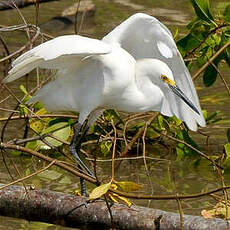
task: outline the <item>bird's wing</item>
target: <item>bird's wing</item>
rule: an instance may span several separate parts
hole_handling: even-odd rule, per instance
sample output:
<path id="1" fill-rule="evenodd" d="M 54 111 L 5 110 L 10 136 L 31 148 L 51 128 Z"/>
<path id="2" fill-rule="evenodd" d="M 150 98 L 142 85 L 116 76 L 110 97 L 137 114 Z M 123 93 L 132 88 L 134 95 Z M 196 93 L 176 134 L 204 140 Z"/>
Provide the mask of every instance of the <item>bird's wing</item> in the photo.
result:
<path id="1" fill-rule="evenodd" d="M 110 53 L 111 49 L 110 45 L 97 39 L 93 39 L 76 35 L 64 35 L 48 41 L 28 51 L 22 55 L 17 58 L 12 64 L 13 68 L 9 71 L 9 75 L 4 79 L 4 82 L 10 82 L 19 78 L 32 70 L 37 67 L 45 68 L 50 69 L 61 69 L 70 67 L 72 65 L 78 65 L 78 63 L 81 59 L 90 55 L 97 55 Z"/>
<path id="2" fill-rule="evenodd" d="M 205 126 L 205 121 L 203 116 L 201 110 L 197 94 L 189 72 L 186 67 L 184 62 L 177 48 L 172 35 L 168 28 L 154 17 L 141 13 L 137 13 L 132 16 L 123 22 L 102 39 L 104 41 L 108 43 L 118 43 L 136 59 L 149 58 L 156 58 L 166 63 L 172 71 L 177 85 L 186 95 L 197 108 L 199 111 L 200 115 L 197 114 L 190 109 L 182 100 L 178 100 L 177 96 L 170 92 L 168 94 L 166 99 L 163 104 L 161 111 L 164 115 L 170 116 L 175 115 L 186 123 L 191 130 L 197 130 L 197 123 L 201 126 Z"/>

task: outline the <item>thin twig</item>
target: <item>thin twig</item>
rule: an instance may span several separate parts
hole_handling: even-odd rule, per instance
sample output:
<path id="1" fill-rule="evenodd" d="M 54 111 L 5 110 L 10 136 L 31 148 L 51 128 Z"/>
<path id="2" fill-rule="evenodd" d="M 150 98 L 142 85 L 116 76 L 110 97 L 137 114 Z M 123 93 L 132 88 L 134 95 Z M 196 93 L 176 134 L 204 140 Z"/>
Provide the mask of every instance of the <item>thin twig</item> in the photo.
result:
<path id="1" fill-rule="evenodd" d="M 126 156 L 128 152 L 139 138 L 141 137 L 142 134 L 143 136 L 144 128 L 144 127 L 140 128 L 139 130 L 129 143 L 125 148 L 121 154 L 120 153 L 120 158 L 122 158 Z M 150 118 L 149 120 L 151 123 L 153 119 L 159 115 L 159 113 L 155 113 L 155 115 Z M 115 166 L 115 170 L 118 167 L 121 162 L 116 162 Z"/>
<path id="2" fill-rule="evenodd" d="M 145 124 L 144 131 L 142 137 L 142 142 L 143 148 L 142 146 L 143 154 L 143 160 L 145 167 L 146 173 L 148 178 L 149 184 L 151 188 L 151 192 L 153 195 L 154 190 L 152 181 L 150 177 L 150 175 L 147 164 L 146 159 L 146 151 L 145 138 L 148 126 L 150 126 L 150 125 L 154 119 L 159 115 L 157 114 L 153 114 L 155 115 L 151 117 Z M 151 199 L 149 202 L 149 207 L 150 205 Z"/>
<path id="3" fill-rule="evenodd" d="M 186 54 L 184 58 L 186 59 L 186 58 L 194 53 L 195 53 L 195 51 L 199 49 L 205 42 L 206 44 L 206 42 L 210 35 L 214 33 L 219 29 L 230 25 L 226 24 L 221 24 L 209 31 L 209 33 L 207 33 L 205 37 L 200 43 L 200 44 L 191 51 Z"/>
<path id="4" fill-rule="evenodd" d="M 184 225 L 183 216 L 183 212 L 181 203 L 180 199 L 177 199 L 178 206 L 180 218 L 180 230 L 184 230 Z"/>
<path id="5" fill-rule="evenodd" d="M 42 169 L 39 170 L 29 175 L 18 179 L 14 181 L 0 187 L 0 190 L 7 187 L 20 182 L 30 178 L 38 174 L 39 174 L 44 171 L 51 167 L 55 162 L 57 160 L 53 160 L 51 163 Z"/>
<path id="6" fill-rule="evenodd" d="M 139 199 L 143 199 L 164 200 L 169 200 L 186 199 L 199 198 L 205 196 L 222 191 L 225 189 L 230 189 L 230 185 L 222 187 L 221 187 L 205 192 L 197 193 L 193 194 L 179 195 L 181 194 L 173 195 L 151 195 L 138 193 L 124 192 L 110 188 L 109 191 L 111 192 L 127 198 Z M 0 143 L 0 148 L 5 149 L 12 149 L 28 153 L 35 156 L 48 162 L 52 162 L 54 160 L 53 159 L 49 157 L 39 153 L 33 150 L 22 147 L 21 146 L 2 143 Z M 56 165 L 79 177 L 83 177 L 86 180 L 96 185 L 98 184 L 98 183 L 95 178 L 93 178 L 83 173 L 81 173 L 73 168 L 68 166 L 62 162 L 58 161 L 54 162 L 55 166 Z"/>
<path id="7" fill-rule="evenodd" d="M 116 142 L 117 138 L 116 140 L 117 133 L 116 128 L 113 122 L 112 121 L 112 125 L 114 130 L 114 138 L 113 143 L 112 158 L 112 180 L 111 178 L 112 182 L 115 178 L 115 163 L 114 158 L 115 160 L 116 146 Z"/>
<path id="8" fill-rule="evenodd" d="M 192 78 L 194 82 L 197 78 L 208 66 L 210 64 L 225 50 L 229 45 L 230 47 L 230 41 L 228 41 L 225 45 L 220 48 L 208 61 L 195 73 Z"/>
<path id="9" fill-rule="evenodd" d="M 213 165 L 217 167 L 218 168 L 223 169 L 223 167 L 218 164 L 211 158 L 202 152 L 186 142 L 182 140 L 180 140 L 176 138 L 163 133 L 160 134 L 168 138 L 181 143 L 185 145 L 191 149 L 195 151 L 200 154 L 200 155 L 213 163 Z M 157 130 L 154 131 L 158 132 Z"/>
<path id="10" fill-rule="evenodd" d="M 129 157 L 119 158 L 114 159 L 115 161 L 126 160 L 133 160 L 142 159 L 144 158 L 143 154 L 142 156 L 133 157 Z M 146 160 L 147 159 L 158 161 L 165 161 L 169 162 L 170 160 L 158 158 L 156 158 L 145 156 Z M 96 159 L 97 162 L 110 162 L 113 160 L 111 159 Z M 85 158 L 90 161 L 95 161 L 95 159 L 89 158 Z"/>
<path id="11" fill-rule="evenodd" d="M 230 97 L 230 89 L 226 81 L 220 71 L 217 67 L 212 61 L 211 64 L 215 69 L 218 73 L 221 79 L 224 84 L 227 91 Z"/>
<path id="12" fill-rule="evenodd" d="M 0 62 L 2 62 L 8 59 L 13 57 L 22 52 L 26 49 L 32 44 L 33 44 L 40 34 L 40 28 L 38 27 L 36 27 L 32 25 L 28 25 L 28 26 L 24 28 L 30 27 L 34 29 L 35 29 L 36 33 L 35 34 L 30 40 L 31 41 L 26 42 L 28 43 L 26 44 L 20 48 L 16 51 L 9 55 L 1 59 L 0 58 Z"/>
<path id="13" fill-rule="evenodd" d="M 74 24 L 75 34 L 78 34 L 79 32 L 78 27 L 78 23 L 77 19 L 79 11 L 81 0 L 78 0 L 77 11 L 76 9 L 75 18 Z"/>

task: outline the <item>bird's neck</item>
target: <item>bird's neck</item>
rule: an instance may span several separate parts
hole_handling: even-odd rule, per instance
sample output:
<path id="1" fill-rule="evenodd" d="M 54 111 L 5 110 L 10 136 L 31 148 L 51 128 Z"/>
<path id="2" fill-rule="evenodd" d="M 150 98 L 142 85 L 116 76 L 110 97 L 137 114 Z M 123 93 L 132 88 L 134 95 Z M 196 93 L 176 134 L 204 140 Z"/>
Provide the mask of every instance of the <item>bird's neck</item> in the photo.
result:
<path id="1" fill-rule="evenodd" d="M 160 88 L 152 82 L 150 78 L 146 75 L 137 75 L 136 78 L 138 91 L 142 94 L 143 98 L 142 107 L 147 109 L 145 110 L 147 111 L 160 111 L 164 95 Z"/>

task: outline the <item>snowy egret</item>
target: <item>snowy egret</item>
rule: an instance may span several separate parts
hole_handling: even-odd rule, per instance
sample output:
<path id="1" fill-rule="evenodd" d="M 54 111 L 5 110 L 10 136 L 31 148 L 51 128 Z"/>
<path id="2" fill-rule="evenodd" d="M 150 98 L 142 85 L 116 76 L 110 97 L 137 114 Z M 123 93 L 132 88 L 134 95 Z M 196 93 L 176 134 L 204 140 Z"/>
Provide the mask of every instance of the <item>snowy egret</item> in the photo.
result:
<path id="1" fill-rule="evenodd" d="M 131 112 L 158 111 L 167 116 L 175 116 L 184 121 L 190 130 L 197 131 L 197 125 L 205 126 L 205 121 L 201 111 L 196 91 L 189 73 L 177 48 L 172 35 L 166 26 L 153 17 L 142 13 L 137 13 L 130 17 L 119 25 L 101 40 L 93 39 L 76 35 L 69 35 L 61 36 L 46 42 L 28 51 L 16 59 L 13 64 L 8 76 L 4 79 L 4 83 L 13 81 L 29 72 L 33 69 L 37 67 L 48 69 L 56 69 L 57 73 L 54 79 L 39 90 L 37 94 L 32 98 L 31 102 L 41 100 L 49 111 L 76 111 L 80 112 L 75 134 L 72 142 L 70 146 L 70 151 L 85 170 L 91 174 L 78 155 L 80 148 L 81 140 L 78 141 L 77 149 L 74 149 L 78 134 L 81 129 L 84 122 L 88 116 L 87 128 L 100 116 L 104 109 L 111 108 L 115 108 L 120 111 Z"/>

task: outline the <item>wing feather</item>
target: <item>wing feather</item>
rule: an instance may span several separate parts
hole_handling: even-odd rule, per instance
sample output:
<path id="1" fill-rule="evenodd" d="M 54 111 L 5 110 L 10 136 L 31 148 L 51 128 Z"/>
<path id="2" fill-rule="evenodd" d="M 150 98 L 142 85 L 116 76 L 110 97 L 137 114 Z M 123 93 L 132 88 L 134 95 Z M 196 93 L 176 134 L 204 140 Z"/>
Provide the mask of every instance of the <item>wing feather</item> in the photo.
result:
<path id="1" fill-rule="evenodd" d="M 107 35 L 102 40 L 108 43 L 119 43 L 121 47 L 130 53 L 136 60 L 144 58 L 156 58 L 166 63 L 172 71 L 176 82 L 178 86 L 186 95 L 194 105 L 198 108 L 200 115 L 198 115 L 189 108 L 183 101 L 178 99 L 173 93 L 169 92 L 162 106 L 161 112 L 168 116 L 176 115 L 180 119 L 184 121 L 191 130 L 197 130 L 197 123 L 201 126 L 205 126 L 205 121 L 203 116 L 201 110 L 197 94 L 189 72 L 186 67 L 184 62 L 177 48 L 172 35 L 168 28 L 154 17 L 141 13 L 137 13 L 132 16 L 123 22 Z"/>
<path id="2" fill-rule="evenodd" d="M 108 54 L 111 50 L 110 45 L 97 39 L 93 39 L 76 35 L 64 35 L 66 36 L 61 36 L 43 43 L 20 56 L 11 64 L 13 68 L 9 71 L 9 75 L 4 79 L 4 82 L 10 82 L 19 78 L 29 72 L 33 69 L 37 67 L 45 68 L 50 69 L 59 69 L 68 68 L 73 65 L 78 65 L 81 59 L 88 56 L 93 55 Z"/>

